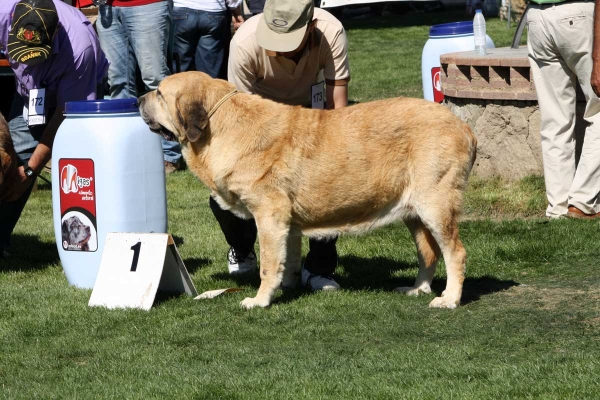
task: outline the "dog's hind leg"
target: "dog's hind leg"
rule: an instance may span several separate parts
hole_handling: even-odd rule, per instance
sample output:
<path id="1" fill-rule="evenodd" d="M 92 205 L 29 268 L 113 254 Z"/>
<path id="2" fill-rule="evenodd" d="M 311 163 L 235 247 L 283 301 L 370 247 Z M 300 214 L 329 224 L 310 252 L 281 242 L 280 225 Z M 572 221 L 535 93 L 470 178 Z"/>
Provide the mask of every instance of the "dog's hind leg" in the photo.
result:
<path id="1" fill-rule="evenodd" d="M 439 245 L 445 261 L 447 276 L 447 282 L 446 287 L 441 296 L 432 300 L 429 305 L 430 307 L 455 309 L 460 303 L 465 274 L 466 252 L 462 243 L 459 237 L 458 224 L 458 213 L 454 210 L 446 206 L 446 209 L 440 208 L 435 209 L 440 215 L 422 215 L 423 222 L 430 230 Z"/>
<path id="2" fill-rule="evenodd" d="M 274 210 L 270 210 L 263 213 L 255 213 L 254 215 L 257 226 L 258 232 L 260 251 L 260 273 L 261 283 L 258 291 L 256 297 L 244 299 L 241 304 L 244 308 L 265 307 L 269 306 L 276 290 L 280 288 L 282 282 L 285 269 L 288 249 L 287 248 L 290 230 L 289 221 Z"/>
<path id="3" fill-rule="evenodd" d="M 419 218 L 415 219 L 408 219 L 404 221 L 406 225 L 411 233 L 416 244 L 418 254 L 419 268 L 418 275 L 414 284 L 412 287 L 399 287 L 394 290 L 414 296 L 424 293 L 426 294 L 431 292 L 431 284 L 434 276 L 441 251 L 430 231 Z"/>

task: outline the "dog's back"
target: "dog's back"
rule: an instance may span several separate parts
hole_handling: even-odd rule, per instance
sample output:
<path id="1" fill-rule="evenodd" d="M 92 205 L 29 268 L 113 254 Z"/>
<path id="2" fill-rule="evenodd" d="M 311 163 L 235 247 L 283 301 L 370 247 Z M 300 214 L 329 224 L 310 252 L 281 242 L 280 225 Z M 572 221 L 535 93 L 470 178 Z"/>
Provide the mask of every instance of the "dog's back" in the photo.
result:
<path id="1" fill-rule="evenodd" d="M 281 190 L 290 193 L 294 200 L 294 222 L 300 225 L 305 234 L 324 235 L 353 231 L 358 233 L 394 220 L 410 216 L 418 205 L 435 197 L 460 210 L 462 195 L 476 155 L 476 139 L 468 125 L 462 122 L 445 107 L 428 101 L 410 98 L 397 98 L 355 105 L 337 110 L 328 111 L 296 109 L 289 118 L 293 128 L 278 153 L 270 158 L 278 160 L 271 170 Z"/>

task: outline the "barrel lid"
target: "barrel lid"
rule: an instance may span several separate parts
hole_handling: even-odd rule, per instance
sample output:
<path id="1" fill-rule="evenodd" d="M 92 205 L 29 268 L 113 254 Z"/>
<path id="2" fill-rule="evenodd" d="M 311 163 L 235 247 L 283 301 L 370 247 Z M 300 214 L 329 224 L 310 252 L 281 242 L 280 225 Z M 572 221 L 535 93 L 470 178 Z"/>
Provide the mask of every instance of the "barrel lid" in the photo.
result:
<path id="1" fill-rule="evenodd" d="M 125 99 L 101 100 L 65 102 L 65 114 L 103 114 L 126 113 L 138 112 L 138 104 L 136 98 L 129 98 Z"/>
<path id="2" fill-rule="evenodd" d="M 455 22 L 436 25 L 430 27 L 429 35 L 430 37 L 443 36 L 463 35 L 468 34 L 473 34 L 473 21 L 461 21 L 459 22 Z"/>

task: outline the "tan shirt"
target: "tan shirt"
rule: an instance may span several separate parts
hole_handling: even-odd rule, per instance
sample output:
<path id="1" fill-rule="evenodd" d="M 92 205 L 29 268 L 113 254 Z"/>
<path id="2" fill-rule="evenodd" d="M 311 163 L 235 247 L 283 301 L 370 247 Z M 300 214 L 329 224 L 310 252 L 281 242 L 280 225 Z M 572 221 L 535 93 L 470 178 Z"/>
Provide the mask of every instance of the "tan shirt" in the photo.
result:
<path id="1" fill-rule="evenodd" d="M 258 45 L 255 32 L 261 15 L 254 16 L 246 21 L 238 30 L 231 41 L 228 68 L 228 80 L 236 86 L 239 91 L 258 94 L 263 97 L 287 104 L 294 105 L 311 106 L 311 86 L 324 80 L 332 84 L 345 84 L 350 80 L 350 74 L 347 50 L 347 38 L 342 24 L 327 11 L 315 8 L 313 17 L 317 22 L 302 56 L 298 63 L 281 56 L 275 57 Z"/>

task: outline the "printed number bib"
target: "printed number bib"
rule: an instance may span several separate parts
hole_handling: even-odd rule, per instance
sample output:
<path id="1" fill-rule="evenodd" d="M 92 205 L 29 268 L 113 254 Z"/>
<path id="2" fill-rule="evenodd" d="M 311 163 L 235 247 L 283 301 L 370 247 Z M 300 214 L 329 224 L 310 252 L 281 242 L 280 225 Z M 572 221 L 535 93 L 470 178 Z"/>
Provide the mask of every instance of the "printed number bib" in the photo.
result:
<path id="1" fill-rule="evenodd" d="M 312 109 L 325 109 L 325 82 L 320 82 L 312 86 L 312 94 L 311 98 L 312 104 Z"/>
<path id="2" fill-rule="evenodd" d="M 26 120 L 29 126 L 42 125 L 46 123 L 45 108 L 45 91 L 44 87 L 39 89 L 31 89 L 29 92 L 28 117 Z"/>

